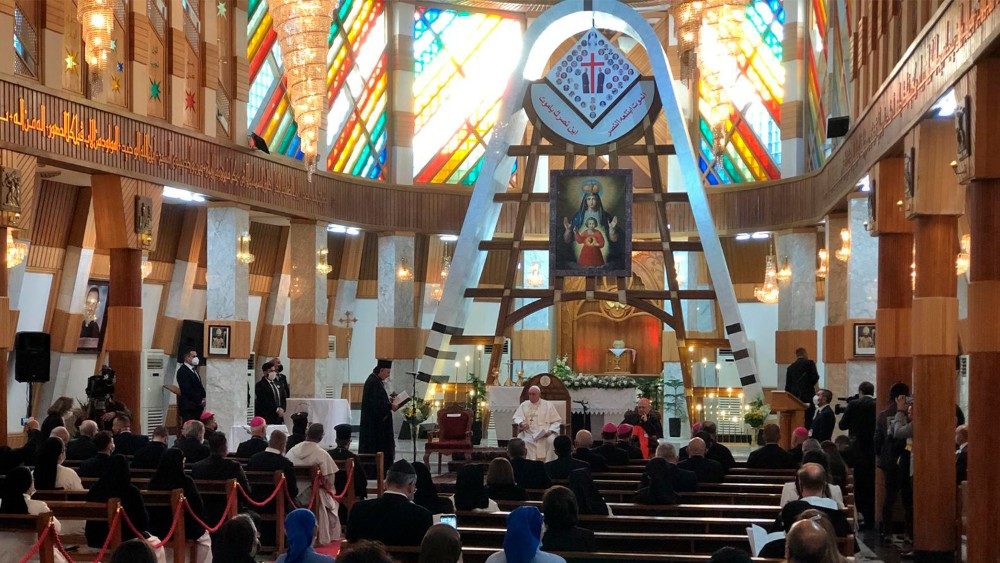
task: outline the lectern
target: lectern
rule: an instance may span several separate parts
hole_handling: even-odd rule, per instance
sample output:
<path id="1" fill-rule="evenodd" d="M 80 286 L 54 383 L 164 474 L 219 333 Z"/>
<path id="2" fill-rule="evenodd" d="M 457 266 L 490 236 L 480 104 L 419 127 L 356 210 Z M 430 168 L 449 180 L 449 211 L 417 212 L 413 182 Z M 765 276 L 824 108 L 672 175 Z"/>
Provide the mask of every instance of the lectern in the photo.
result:
<path id="1" fill-rule="evenodd" d="M 807 405 L 792 394 L 782 390 L 775 390 L 771 392 L 769 403 L 771 411 L 779 413 L 779 424 L 781 435 L 779 444 L 784 449 L 789 449 L 793 431 L 798 427 L 804 426 L 805 416 Z"/>

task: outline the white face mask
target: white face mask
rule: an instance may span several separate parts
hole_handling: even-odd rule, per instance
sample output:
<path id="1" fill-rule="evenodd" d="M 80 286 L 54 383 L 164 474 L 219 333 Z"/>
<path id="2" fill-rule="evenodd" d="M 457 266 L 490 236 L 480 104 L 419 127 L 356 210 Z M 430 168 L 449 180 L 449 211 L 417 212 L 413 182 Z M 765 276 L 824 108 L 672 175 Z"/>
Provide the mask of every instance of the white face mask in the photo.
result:
<path id="1" fill-rule="evenodd" d="M 818 395 L 813 397 L 813 402 L 815 406 L 819 407 L 820 405 L 820 399 Z"/>
<path id="2" fill-rule="evenodd" d="M 267 375 L 267 377 L 269 381 L 273 381 L 277 378 L 277 374 L 274 372 L 269 372 Z"/>
<path id="3" fill-rule="evenodd" d="M 193 366 L 199 366 L 200 362 L 200 361 L 199 357 L 196 356 L 191 359 L 190 364 Z"/>

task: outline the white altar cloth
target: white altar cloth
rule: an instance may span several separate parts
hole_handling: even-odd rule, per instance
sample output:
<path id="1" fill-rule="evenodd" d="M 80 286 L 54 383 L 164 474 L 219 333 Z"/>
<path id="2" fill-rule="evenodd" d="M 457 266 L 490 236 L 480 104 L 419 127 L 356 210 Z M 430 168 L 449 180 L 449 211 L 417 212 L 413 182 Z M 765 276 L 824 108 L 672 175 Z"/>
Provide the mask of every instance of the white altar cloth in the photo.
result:
<path id="1" fill-rule="evenodd" d="M 307 412 L 309 423 L 322 423 L 324 427 L 324 438 L 321 445 L 327 448 L 335 447 L 335 437 L 334 426 L 341 424 L 351 424 L 350 402 L 346 399 L 306 398 L 287 398 L 284 420 L 288 428 L 292 428 L 291 415 L 298 412 Z"/>
<path id="2" fill-rule="evenodd" d="M 590 388 L 570 390 L 572 400 L 588 402 L 588 411 L 591 415 L 591 431 L 599 431 L 605 422 L 620 423 L 626 411 L 635 407 L 637 394 L 636 387 L 618 389 L 602 389 Z M 513 414 L 520 403 L 521 386 L 489 386 L 487 390 L 490 411 L 498 440 L 507 440 L 511 439 L 511 427 Z M 571 405 L 573 413 L 583 413 L 580 403 L 573 402 Z M 567 425 L 572 421 L 566 420 Z"/>

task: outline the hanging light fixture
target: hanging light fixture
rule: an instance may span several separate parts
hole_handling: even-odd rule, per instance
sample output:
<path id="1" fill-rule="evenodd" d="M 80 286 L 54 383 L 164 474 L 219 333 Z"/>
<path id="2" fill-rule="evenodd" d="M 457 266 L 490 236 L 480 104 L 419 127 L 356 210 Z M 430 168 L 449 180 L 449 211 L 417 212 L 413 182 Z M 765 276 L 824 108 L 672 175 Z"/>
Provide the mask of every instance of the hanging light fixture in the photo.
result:
<path id="1" fill-rule="evenodd" d="M 675 26 L 681 62 L 681 72 L 682 78 L 690 78 L 692 70 L 697 66 L 697 49 L 705 2 L 704 0 L 688 0 L 678 3 L 674 10 Z"/>
<path id="2" fill-rule="evenodd" d="M 917 274 L 916 270 L 915 257 L 915 253 L 916 247 L 914 242 L 912 250 L 912 259 L 910 267 L 911 271 L 910 275 L 911 279 L 911 290 L 915 292 L 916 280 Z"/>
<path id="3" fill-rule="evenodd" d="M 446 280 L 450 274 L 451 258 L 448 251 L 449 251 L 448 244 L 445 242 L 444 246 L 442 262 L 442 268 L 440 274 L 442 281 Z"/>
<path id="4" fill-rule="evenodd" d="M 255 256 L 250 251 L 251 236 L 246 232 L 238 237 L 238 247 L 236 257 L 237 261 L 243 264 L 250 264 L 255 260 Z"/>
<path id="5" fill-rule="evenodd" d="M 539 262 L 536 261 L 532 263 L 528 272 L 525 276 L 525 283 L 528 287 L 535 288 L 542 288 L 545 282 L 544 277 L 541 275 Z"/>
<path id="6" fill-rule="evenodd" d="M 77 17 L 81 25 L 83 38 L 85 45 L 85 57 L 89 66 L 99 72 L 105 68 L 111 46 L 111 37 L 113 26 L 112 0 L 79 0 Z"/>
<path id="7" fill-rule="evenodd" d="M 140 267 L 140 273 L 142 279 L 146 279 L 152 273 L 153 267 L 147 252 L 143 252 Z"/>
<path id="8" fill-rule="evenodd" d="M 841 243 L 841 247 L 834 252 L 837 259 L 844 262 L 848 261 L 851 255 L 851 234 L 850 230 L 846 228 L 842 228 L 840 232 Z"/>
<path id="9" fill-rule="evenodd" d="M 820 249 L 818 252 L 818 257 L 819 265 L 816 271 L 816 277 L 820 279 L 826 279 L 828 274 L 829 254 L 826 249 Z"/>
<path id="10" fill-rule="evenodd" d="M 401 260 L 397 270 L 397 278 L 401 281 L 409 281 L 413 279 L 413 271 L 409 266 L 405 258 L 401 259 Z"/>
<path id="11" fill-rule="evenodd" d="M 960 240 L 960 251 L 956 258 L 956 275 L 960 276 L 964 275 L 969 271 L 971 256 L 970 257 L 971 237 L 969 234 L 964 234 Z"/>
<path id="12" fill-rule="evenodd" d="M 432 299 L 436 302 L 440 302 L 443 296 L 443 288 L 441 284 L 434 284 L 431 294 Z"/>
<path id="13" fill-rule="evenodd" d="M 327 71 L 328 38 L 333 21 L 334 0 L 270 0 L 268 9 L 280 46 L 288 94 L 301 143 L 300 148 L 304 155 L 304 160 L 310 173 L 316 169 L 319 133 L 322 125 L 328 87 L 326 79 Z"/>
<path id="14" fill-rule="evenodd" d="M 333 268 L 328 262 L 328 249 L 322 249 L 317 252 L 317 263 L 316 268 L 318 273 L 325 276 L 331 273 Z"/>
<path id="15" fill-rule="evenodd" d="M 786 255 L 781 262 L 781 266 L 776 275 L 777 280 L 781 283 L 787 283 L 791 281 L 792 277 L 792 272 L 791 268 L 790 261 Z"/>
<path id="16" fill-rule="evenodd" d="M 773 252 L 766 257 L 764 284 L 754 288 L 754 296 L 759 302 L 767 304 L 773 304 L 778 302 L 779 296 L 779 291 L 777 277 L 776 259 Z"/>
<path id="17" fill-rule="evenodd" d="M 11 230 L 8 228 L 6 242 L 6 259 L 8 268 L 13 268 L 21 264 L 25 259 L 28 252 L 28 248 L 26 243 L 14 239 Z"/>

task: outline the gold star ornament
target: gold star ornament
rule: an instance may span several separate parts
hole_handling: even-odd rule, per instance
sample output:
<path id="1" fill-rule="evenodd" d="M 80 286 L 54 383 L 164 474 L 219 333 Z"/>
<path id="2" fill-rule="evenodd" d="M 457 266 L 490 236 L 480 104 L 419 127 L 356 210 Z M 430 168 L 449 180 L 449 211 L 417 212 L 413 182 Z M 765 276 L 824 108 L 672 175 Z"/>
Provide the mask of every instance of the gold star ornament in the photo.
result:
<path id="1" fill-rule="evenodd" d="M 226 1 L 220 1 L 217 5 L 217 13 L 218 17 L 226 17 L 227 11 Z"/>
<path id="2" fill-rule="evenodd" d="M 66 51 L 67 55 L 64 59 L 65 63 L 65 70 L 68 72 L 76 72 L 78 65 L 77 58 L 77 54 L 69 51 Z"/>

